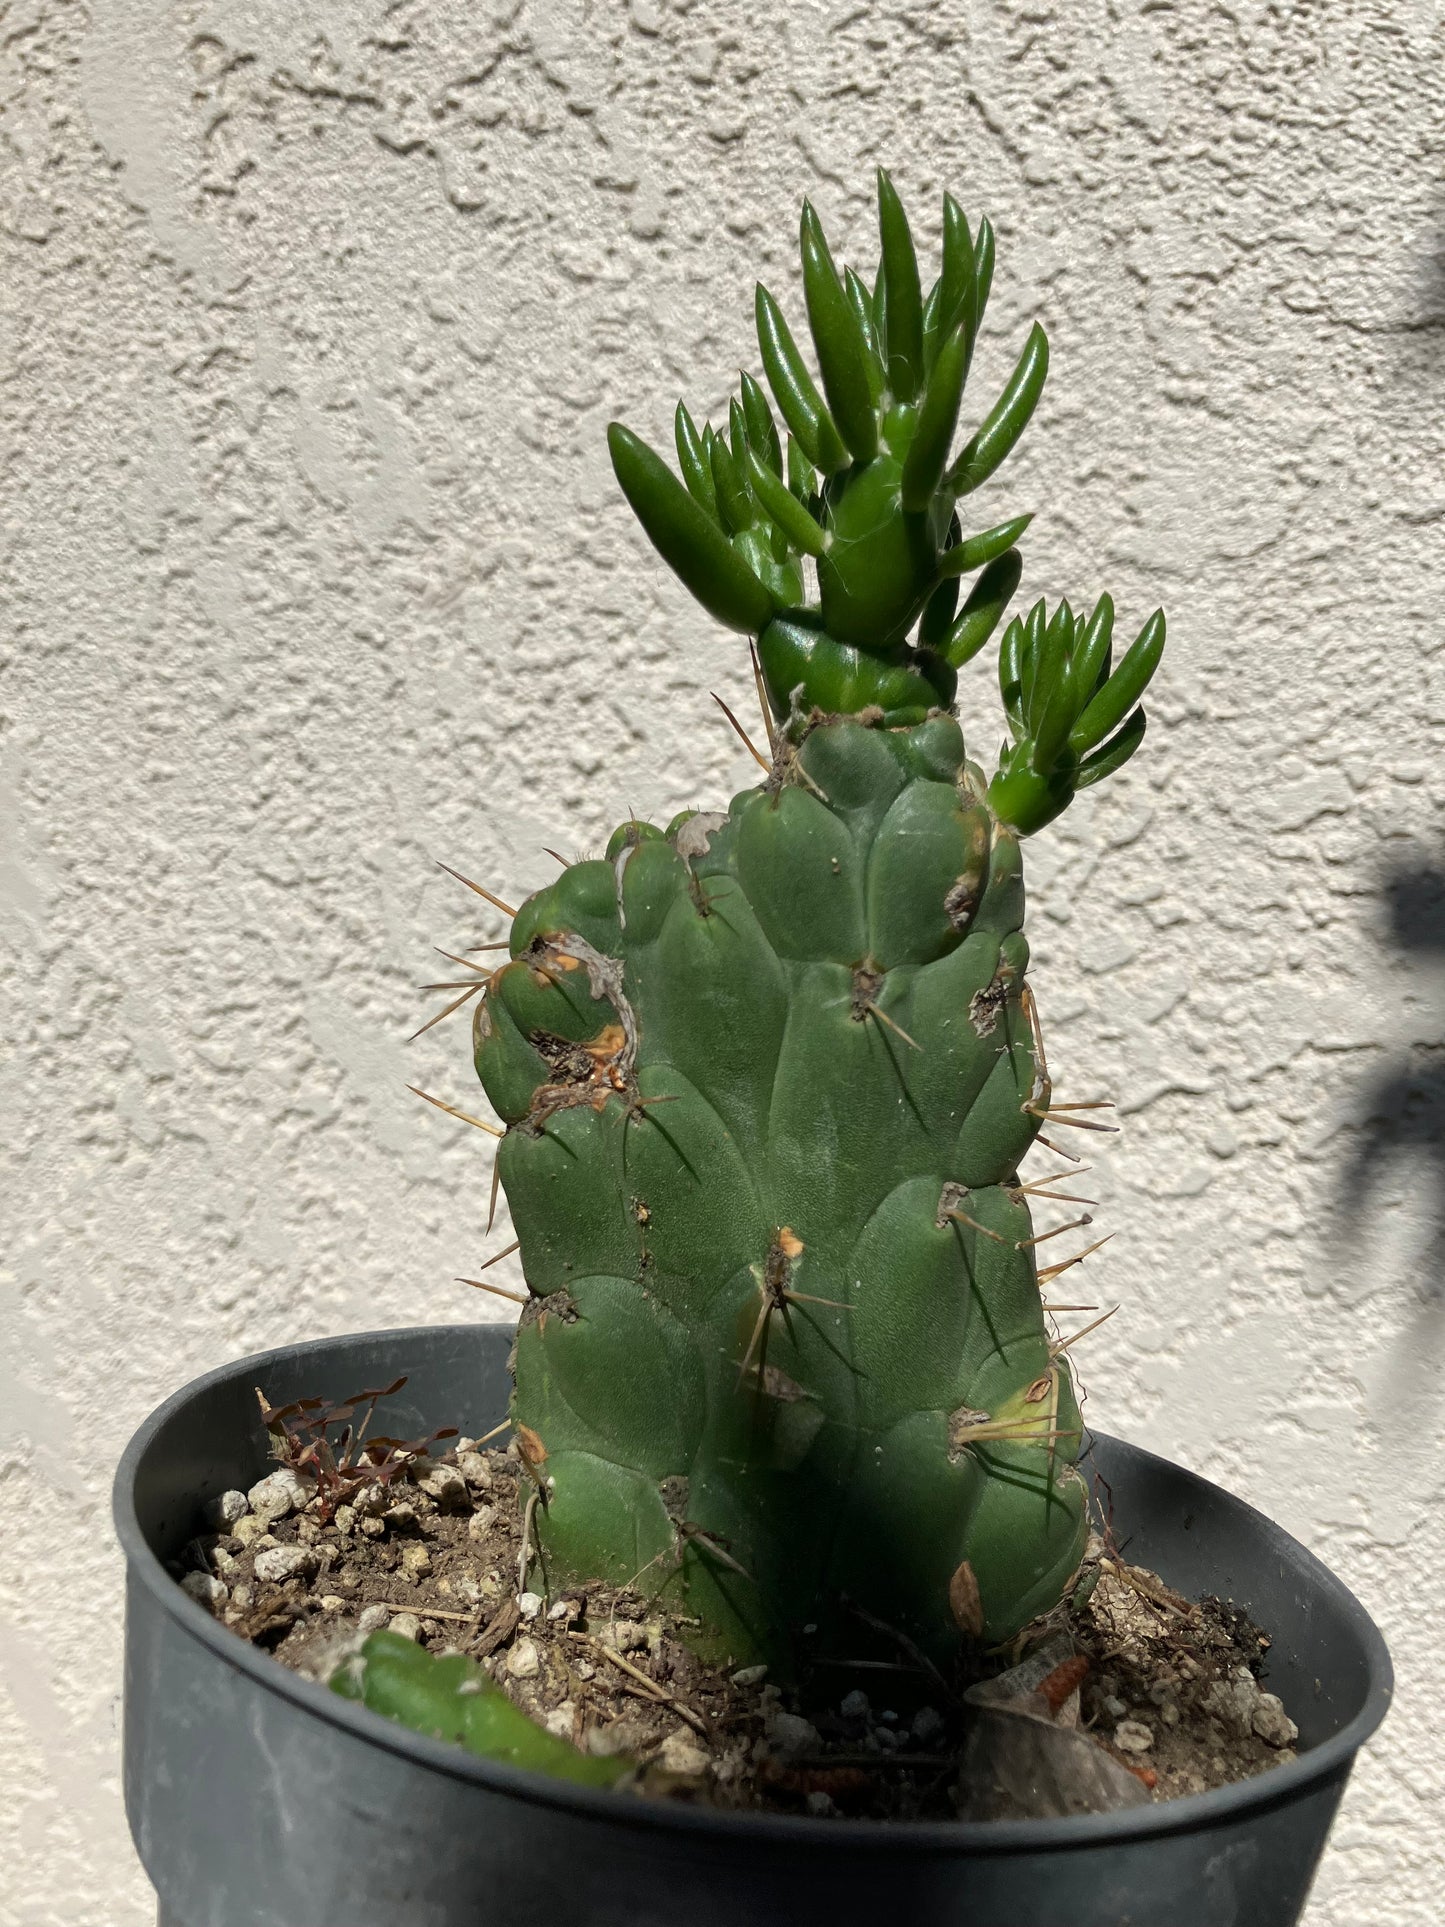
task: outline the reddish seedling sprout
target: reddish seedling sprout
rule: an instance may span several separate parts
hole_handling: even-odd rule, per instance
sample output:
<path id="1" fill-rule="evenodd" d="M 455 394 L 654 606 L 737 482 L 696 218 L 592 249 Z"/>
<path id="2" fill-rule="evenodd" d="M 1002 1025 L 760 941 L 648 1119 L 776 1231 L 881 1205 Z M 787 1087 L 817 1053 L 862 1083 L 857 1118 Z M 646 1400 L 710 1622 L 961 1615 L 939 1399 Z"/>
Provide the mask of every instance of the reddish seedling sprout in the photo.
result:
<path id="1" fill-rule="evenodd" d="M 380 1436 L 365 1438 L 379 1400 L 394 1396 L 408 1382 L 404 1374 L 388 1386 L 361 1391 L 335 1403 L 316 1397 L 298 1399 L 278 1407 L 271 1405 L 260 1388 L 255 1388 L 263 1422 L 270 1437 L 272 1456 L 301 1476 L 314 1481 L 323 1523 L 364 1487 L 373 1483 L 390 1484 L 431 1456 L 432 1446 L 457 1435 L 457 1427 L 442 1427 L 424 1437 L 408 1440 Z M 364 1415 L 354 1424 L 358 1411 Z"/>

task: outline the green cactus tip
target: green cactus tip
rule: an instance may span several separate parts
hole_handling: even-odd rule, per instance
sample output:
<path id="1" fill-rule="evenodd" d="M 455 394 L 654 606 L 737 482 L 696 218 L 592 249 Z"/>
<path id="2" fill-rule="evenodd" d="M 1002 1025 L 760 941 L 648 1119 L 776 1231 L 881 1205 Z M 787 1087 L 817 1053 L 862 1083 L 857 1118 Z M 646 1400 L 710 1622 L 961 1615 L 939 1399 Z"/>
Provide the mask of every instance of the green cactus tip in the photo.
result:
<path id="1" fill-rule="evenodd" d="M 675 417 L 680 482 L 662 458 L 619 422 L 608 430 L 617 479 L 652 543 L 700 603 L 723 624 L 755 637 L 770 707 L 781 722 L 796 710 L 840 714 L 879 711 L 885 724 L 904 727 L 954 703 L 958 670 L 989 642 L 1017 588 L 1022 567 L 1016 544 L 1032 518 L 1025 513 L 965 538 L 958 505 L 992 476 L 1022 436 L 1042 392 L 1050 358 L 1044 330 L 1035 323 L 1004 390 L 956 457 L 952 449 L 969 368 L 992 281 L 994 235 L 985 219 L 974 234 L 954 198 L 944 195 L 942 269 L 925 297 L 907 215 L 885 171 L 877 180 L 881 262 L 872 286 L 835 262 L 815 210 L 804 202 L 800 238 L 805 305 L 821 386 L 815 381 L 777 301 L 760 283 L 756 292 L 757 335 L 763 367 L 786 432 L 785 444 L 760 384 L 744 373 L 724 434 L 696 424 L 681 402 Z M 1108 675 L 1111 606 L 1104 597 L 1089 624 L 1077 626 L 1064 604 L 1046 624 L 1039 611 L 1004 633 L 1004 700 L 1015 737 L 989 793 L 996 815 L 1024 834 L 1047 823 L 1081 788 L 1118 768 L 1144 735 L 1140 697 L 1163 647 L 1163 616 L 1156 613 L 1112 681 Z M 805 599 L 806 568 L 816 576 L 817 601 Z M 977 575 L 960 609 L 960 577 Z"/>

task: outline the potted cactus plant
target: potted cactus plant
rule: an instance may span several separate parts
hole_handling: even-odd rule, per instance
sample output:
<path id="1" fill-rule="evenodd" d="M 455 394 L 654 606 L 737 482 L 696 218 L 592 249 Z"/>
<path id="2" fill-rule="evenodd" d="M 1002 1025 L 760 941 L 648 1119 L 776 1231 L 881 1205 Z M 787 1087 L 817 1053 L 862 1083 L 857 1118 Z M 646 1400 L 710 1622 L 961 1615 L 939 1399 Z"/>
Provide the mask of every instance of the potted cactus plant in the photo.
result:
<path id="1" fill-rule="evenodd" d="M 723 432 L 676 410 L 677 472 L 620 423 L 608 435 L 617 480 L 656 549 L 710 614 L 748 640 L 766 732 L 760 781 L 716 813 L 688 810 L 664 827 L 633 820 L 514 911 L 473 883 L 512 920 L 505 961 L 462 980 L 496 1153 L 528 1286 L 511 1354 L 511 1416 L 527 1495 L 521 1578 L 535 1553 L 550 1589 L 642 1583 L 680 1613 L 698 1657 L 792 1682 L 880 1626 L 937 1674 L 1025 1632 L 1076 1586 L 1091 1524 L 1083 1426 L 1048 1284 L 1083 1254 L 1042 1261 L 1030 1205 L 1059 1197 L 1058 1176 L 1022 1174 L 1031 1147 L 1097 1117 L 1095 1104 L 1055 1095 L 1028 973 L 1021 844 L 1138 750 L 1166 626 L 1159 611 L 1116 653 L 1111 599 L 1004 618 L 1020 582 L 1024 515 L 966 533 L 966 511 L 1025 431 L 1046 379 L 1048 343 L 1035 325 L 1002 394 L 956 453 L 960 407 L 992 280 L 994 234 L 945 195 L 941 271 L 926 292 L 902 203 L 880 172 L 878 274 L 839 270 L 812 207 L 801 218 L 803 285 L 818 380 L 769 291 L 755 294 L 764 387 L 745 374 Z M 604 1789 L 614 1771 L 556 1769 L 556 1738 L 530 1743 L 477 1669 L 376 1633 L 338 1666 L 330 1695 L 219 1630 L 159 1567 L 209 1495 L 259 1468 L 249 1386 L 333 1391 L 365 1370 L 410 1374 L 397 1413 L 424 1426 L 470 1420 L 503 1371 L 496 1332 L 456 1328 L 297 1347 L 189 1387 L 142 1430 L 120 1472 L 117 1515 L 132 1559 L 127 1789 L 140 1848 L 179 1924 L 350 1916 L 361 1921 L 795 1919 L 895 1911 L 941 1921 L 1144 1920 L 1161 1904 L 1202 1923 L 1293 1921 L 1355 1750 L 1384 1711 L 1389 1669 L 1376 1633 L 1345 1590 L 1277 1529 L 1187 1473 L 1101 1440 L 1117 1509 L 1174 1583 L 1232 1591 L 1273 1624 L 1284 1677 L 1318 1677 L 1298 1761 L 1252 1782 L 1160 1808 L 1040 1821 L 877 1827 L 661 1807 Z M 196 1816 L 232 1810 L 281 1883 L 273 1904 L 197 1873 Z M 1001 629 L 998 679 L 1010 740 L 991 771 L 969 753 L 954 707 L 958 673 Z M 291 1788 L 325 1785 L 328 1822 L 295 1854 L 281 1820 Z M 183 1771 L 204 1711 L 212 1786 Z"/>

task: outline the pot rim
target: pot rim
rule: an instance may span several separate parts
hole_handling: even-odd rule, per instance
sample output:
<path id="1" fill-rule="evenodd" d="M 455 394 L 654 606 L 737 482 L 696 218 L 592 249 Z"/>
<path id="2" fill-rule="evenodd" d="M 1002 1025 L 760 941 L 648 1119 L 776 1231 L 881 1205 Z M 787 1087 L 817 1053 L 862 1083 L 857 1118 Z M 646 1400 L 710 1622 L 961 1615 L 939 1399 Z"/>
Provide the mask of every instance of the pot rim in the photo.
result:
<path id="1" fill-rule="evenodd" d="M 481 1322 L 396 1327 L 310 1340 L 247 1355 L 196 1377 L 165 1400 L 136 1430 L 119 1461 L 113 1487 L 113 1519 L 131 1580 L 144 1586 L 155 1604 L 222 1663 L 245 1674 L 251 1682 L 364 1741 L 409 1758 L 428 1769 L 515 1798 L 643 1832 L 749 1840 L 757 1845 L 935 1854 L 1041 1851 L 1091 1847 L 1219 1826 L 1293 1800 L 1345 1767 L 1384 1719 L 1393 1693 L 1393 1669 L 1383 1637 L 1363 1605 L 1314 1554 L 1232 1493 L 1224 1496 L 1269 1523 L 1292 1547 L 1304 1579 L 1331 1597 L 1363 1647 L 1369 1681 L 1361 1710 L 1335 1734 L 1290 1762 L 1228 1786 L 1120 1812 L 1037 1820 L 885 1822 L 718 1810 L 582 1787 L 473 1755 L 458 1745 L 423 1736 L 292 1671 L 227 1628 L 180 1588 L 145 1540 L 133 1502 L 136 1473 L 142 1459 L 171 1417 L 200 1394 L 242 1373 L 258 1375 L 270 1360 L 325 1353 L 341 1342 L 426 1340 L 446 1331 L 469 1335 L 490 1327 Z M 1127 1441 L 1130 1450 L 1155 1463 L 1172 1463 Z M 1192 1471 L 1187 1474 L 1213 1490 L 1224 1491 Z"/>

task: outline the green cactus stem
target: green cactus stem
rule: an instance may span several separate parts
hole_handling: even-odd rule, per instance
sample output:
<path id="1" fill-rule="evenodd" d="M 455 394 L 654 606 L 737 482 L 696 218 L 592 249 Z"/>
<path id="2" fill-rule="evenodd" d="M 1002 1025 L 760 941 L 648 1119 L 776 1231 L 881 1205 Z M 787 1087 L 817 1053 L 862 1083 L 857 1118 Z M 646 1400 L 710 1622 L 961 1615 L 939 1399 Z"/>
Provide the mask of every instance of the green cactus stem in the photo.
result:
<path id="1" fill-rule="evenodd" d="M 1049 1343 L 1018 1166 L 1049 1110 L 1049 1080 L 1031 1020 L 1018 838 L 992 817 L 956 721 L 941 714 L 908 729 L 820 719 L 786 746 L 770 781 L 735 798 L 726 816 L 689 815 L 666 831 L 625 824 L 605 858 L 575 865 L 523 906 L 475 1023 L 477 1071 L 507 1131 L 497 1153 L 531 1296 L 517 1333 L 515 1415 L 542 1503 L 535 1524 L 548 1578 L 638 1582 L 703 1621 L 710 1651 L 788 1666 L 801 1626 L 830 1627 L 845 1598 L 890 1621 L 940 1658 L 959 1646 L 958 1586 L 976 1600 L 976 1635 L 1002 1639 L 1059 1598 L 1084 1545 L 1084 1487 L 1073 1466 L 1080 1431 L 1068 1365 Z"/>
<path id="2" fill-rule="evenodd" d="M 497 1153 L 529 1292 L 516 1337 L 513 1422 L 534 1492 L 540 1582 L 630 1584 L 689 1615 L 700 1652 L 793 1673 L 808 1655 L 856 1645 L 858 1613 L 885 1623 L 944 1665 L 969 1641 L 1003 1641 L 1062 1599 L 1076 1575 L 1087 1529 L 1079 1421 L 1069 1362 L 1041 1296 L 1035 1237 L 1020 1164 L 1052 1110 L 1051 1086 L 1029 983 L 1020 841 L 1130 756 L 1145 731 L 1140 700 L 1165 642 L 1159 613 L 1114 668 L 1110 600 L 1085 619 L 1040 604 L 1002 629 L 1000 683 L 1013 740 L 992 780 L 969 758 L 952 708 L 958 671 L 997 631 L 1020 579 L 1021 515 L 965 537 L 958 510 L 1003 462 L 1034 412 L 1047 370 L 1047 342 L 1035 327 L 1003 392 L 956 456 L 951 448 L 993 272 L 994 234 L 944 197 L 942 272 L 925 294 L 902 204 L 879 174 L 880 268 L 871 282 L 835 261 L 813 209 L 802 212 L 803 282 L 816 377 L 770 293 L 757 289 L 758 342 L 782 429 L 758 384 L 745 377 L 724 434 L 677 411 L 680 476 L 619 423 L 609 438 L 620 485 L 662 556 L 712 615 L 757 640 L 774 754 L 765 780 L 718 813 L 620 826 L 602 857 L 573 864 L 515 913 L 507 963 L 478 979 L 474 1064 L 505 1131 Z"/>

